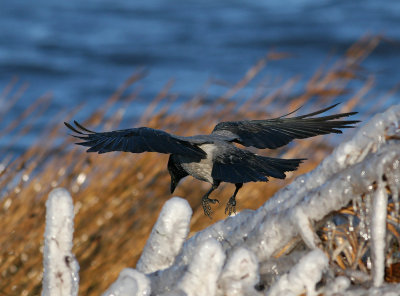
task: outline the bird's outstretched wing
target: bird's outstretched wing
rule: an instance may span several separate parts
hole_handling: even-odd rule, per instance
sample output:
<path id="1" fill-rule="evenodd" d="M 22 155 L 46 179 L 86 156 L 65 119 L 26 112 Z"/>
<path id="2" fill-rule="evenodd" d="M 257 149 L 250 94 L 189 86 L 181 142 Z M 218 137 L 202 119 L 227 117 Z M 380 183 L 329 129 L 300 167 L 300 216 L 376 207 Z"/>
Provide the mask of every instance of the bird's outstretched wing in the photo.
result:
<path id="1" fill-rule="evenodd" d="M 144 127 L 135 128 L 105 132 L 101 132 L 97 133 L 86 128 L 74 120 L 75 127 L 68 123 L 64 122 L 67 127 L 75 133 L 74 137 L 78 138 L 84 141 L 76 144 L 80 145 L 90 147 L 87 151 L 92 152 L 104 153 L 114 151 L 122 151 L 135 153 L 148 152 L 156 152 L 170 154 L 178 154 L 190 156 L 196 156 L 201 157 L 205 156 L 205 152 L 200 148 L 191 142 L 186 140 L 182 137 L 175 136 L 161 130 Z"/>
<path id="2" fill-rule="evenodd" d="M 356 114 L 357 112 L 342 113 L 327 116 L 315 117 L 311 117 L 326 112 L 339 104 L 336 104 L 324 109 L 308 114 L 296 117 L 286 118 L 289 114 L 276 118 L 264 120 L 251 120 L 224 122 L 218 123 L 212 132 L 212 134 L 230 137 L 232 142 L 240 143 L 245 146 L 251 146 L 262 149 L 266 148 L 273 149 L 283 146 L 295 139 L 301 139 L 331 133 L 342 133 L 341 129 L 355 127 L 352 125 L 360 121 L 354 120 L 335 120 Z"/>

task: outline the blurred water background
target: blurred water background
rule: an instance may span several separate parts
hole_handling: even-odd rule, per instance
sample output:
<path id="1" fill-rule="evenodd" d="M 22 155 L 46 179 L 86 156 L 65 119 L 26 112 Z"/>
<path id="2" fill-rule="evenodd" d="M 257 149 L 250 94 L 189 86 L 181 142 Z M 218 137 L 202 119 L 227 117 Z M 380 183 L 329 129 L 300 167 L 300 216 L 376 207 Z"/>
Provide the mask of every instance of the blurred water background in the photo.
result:
<path id="1" fill-rule="evenodd" d="M 124 80 L 142 66 L 149 72 L 141 82 L 143 86 L 137 99 L 127 110 L 126 117 L 133 120 L 142 113 L 145 107 L 172 77 L 175 81 L 171 91 L 179 95 L 179 100 L 189 100 L 204 89 L 204 85 L 211 79 L 226 81 L 227 85 L 236 83 L 252 65 L 270 51 L 286 52 L 292 54 L 290 58 L 272 62 L 267 65 L 265 75 L 283 80 L 300 74 L 304 82 L 330 57 L 340 56 L 356 41 L 365 34 L 382 34 L 388 40 L 381 44 L 363 64 L 365 73 L 372 73 L 377 77 L 374 91 L 385 93 L 400 82 L 400 45 L 400 0 L 377 1 L 371 0 L 285 0 L 252 1 L 204 0 L 200 1 L 182 0 L 111 1 L 101 0 L 80 0 L 60 1 L 40 0 L 35 2 L 2 0 L 0 6 L 0 93 L 16 76 L 20 85 L 28 82 L 29 86 L 11 113 L 4 114 L 0 124 L 0 130 L 41 96 L 50 93 L 53 97 L 49 113 L 44 113 L 35 126 L 34 132 L 23 138 L 15 144 L 15 151 L 23 151 L 35 139 L 35 135 L 48 120 L 49 114 L 55 114 L 61 110 L 68 110 L 85 101 L 88 105 L 77 115 L 78 119 L 84 118 L 85 114 L 95 109 L 107 99 Z M 221 94 L 218 84 L 209 86 L 208 95 L 210 100 Z M 7 100 L 3 95 L 0 99 L 0 112 Z M 7 142 L 7 136 L 0 138 L 0 147 Z M 390 102 L 400 102 L 396 94 Z M 239 96 L 235 99 L 244 99 L 245 95 Z"/>

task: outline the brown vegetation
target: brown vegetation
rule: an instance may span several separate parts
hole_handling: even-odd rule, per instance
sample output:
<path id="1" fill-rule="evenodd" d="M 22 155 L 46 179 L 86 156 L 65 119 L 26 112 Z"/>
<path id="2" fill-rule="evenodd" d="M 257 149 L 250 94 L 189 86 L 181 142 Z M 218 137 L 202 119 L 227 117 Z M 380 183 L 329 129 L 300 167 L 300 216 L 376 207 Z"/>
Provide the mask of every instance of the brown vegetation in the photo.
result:
<path id="1" fill-rule="evenodd" d="M 45 202 L 48 194 L 54 187 L 63 187 L 69 190 L 73 197 L 76 211 L 74 242 L 74 252 L 80 264 L 80 295 L 97 295 L 104 291 L 117 277 L 124 267 L 134 267 L 154 223 L 162 206 L 171 196 L 169 192 L 169 176 L 166 169 L 167 155 L 150 153 L 138 155 L 125 153 L 87 154 L 82 147 L 75 146 L 62 121 L 71 120 L 80 106 L 62 118 L 63 113 L 54 115 L 49 121 L 37 143 L 16 158 L 12 156 L 12 145 L 31 131 L 31 116 L 39 116 L 51 102 L 51 96 L 45 96 L 35 101 L 23 113 L 0 132 L 0 136 L 12 135 L 9 147 L 0 158 L 0 210 L 1 214 L 0 295 L 39 295 L 41 290 L 43 237 L 45 217 Z M 373 85 L 373 77 L 360 78 L 360 64 L 377 45 L 379 37 L 367 37 L 358 42 L 348 50 L 344 56 L 331 66 L 319 69 L 300 91 L 293 91 L 295 85 L 299 87 L 297 77 L 276 86 L 264 78 L 249 97 L 237 99 L 241 92 L 255 77 L 259 77 L 270 61 L 287 57 L 276 53 L 269 54 L 248 71 L 235 85 L 227 87 L 226 92 L 215 100 L 207 100 L 207 90 L 180 104 L 176 95 L 170 92 L 170 82 L 149 105 L 139 122 L 130 122 L 131 126 L 144 125 L 182 135 L 209 133 L 218 121 L 249 118 L 258 119 L 285 114 L 300 106 L 305 105 L 303 112 L 314 110 L 328 105 L 340 95 L 346 95 L 347 99 L 340 111 L 358 110 L 357 106 L 375 98 L 368 93 Z M 256 209 L 280 188 L 297 176 L 314 168 L 331 149 L 326 137 L 320 137 L 310 140 L 298 141 L 295 146 L 267 153 L 288 158 L 296 157 L 309 158 L 298 171 L 289 174 L 287 180 L 273 180 L 267 183 L 250 183 L 245 185 L 238 196 L 238 209 Z M 221 186 L 212 196 L 222 201 L 219 206 L 214 206 L 213 221 L 204 216 L 200 200 L 210 185 L 186 177 L 174 194 L 187 198 L 194 211 L 191 228 L 191 234 L 225 217 L 224 213 L 225 205 L 234 188 L 229 184 Z M 119 111 L 109 117 L 104 116 L 107 110 L 118 105 L 120 110 L 137 99 L 143 72 L 138 72 L 130 78 L 97 110 L 88 115 L 84 125 L 95 130 L 104 130 L 120 127 L 123 112 Z M 3 92 L 9 103 L 0 112 L 10 112 L 24 91 L 23 87 L 17 91 L 11 83 Z M 362 87 L 351 92 L 347 87 L 353 80 L 358 80 Z M 347 268 L 340 256 L 335 261 L 340 267 Z M 346 233 L 341 236 L 352 243 L 352 238 Z M 398 269 L 387 275 L 392 278 L 398 273 Z"/>

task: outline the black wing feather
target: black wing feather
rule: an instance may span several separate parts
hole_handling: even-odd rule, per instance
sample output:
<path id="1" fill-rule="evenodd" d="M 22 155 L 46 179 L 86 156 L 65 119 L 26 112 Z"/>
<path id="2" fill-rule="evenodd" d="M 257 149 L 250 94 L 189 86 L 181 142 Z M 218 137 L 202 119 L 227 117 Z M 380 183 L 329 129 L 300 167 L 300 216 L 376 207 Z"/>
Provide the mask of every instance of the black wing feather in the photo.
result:
<path id="1" fill-rule="evenodd" d="M 220 135 L 230 135 L 233 142 L 239 143 L 245 146 L 251 146 L 262 149 L 267 148 L 274 149 L 285 145 L 295 139 L 301 139 L 331 133 L 342 133 L 341 129 L 354 127 L 353 125 L 359 122 L 358 120 L 334 120 L 357 114 L 357 112 L 350 112 L 318 117 L 313 117 L 334 108 L 337 104 L 325 108 L 315 112 L 300 116 L 288 118 L 284 118 L 293 112 L 277 118 L 262 120 L 250 120 L 226 122 L 218 123 L 211 134 Z"/>
<path id="2" fill-rule="evenodd" d="M 268 182 L 268 177 L 272 177 L 282 179 L 286 177 L 285 172 L 296 170 L 300 163 L 305 159 L 282 159 L 266 157 L 254 154 L 251 152 L 237 148 L 229 150 L 229 153 L 221 153 L 215 156 L 213 166 L 212 175 L 213 179 L 226 182 L 235 183 L 241 183 L 261 181 Z"/>
<path id="3" fill-rule="evenodd" d="M 196 156 L 205 157 L 205 152 L 194 143 L 192 143 L 184 138 L 172 135 L 164 131 L 145 127 L 136 128 L 97 133 L 86 128 L 74 120 L 75 127 L 65 122 L 66 126 L 75 133 L 74 137 L 81 139 L 84 141 L 76 144 L 89 147 L 88 152 L 93 152 L 104 153 L 114 151 L 122 151 L 135 153 L 148 152 L 156 152 L 170 154 L 177 154 L 191 156 Z"/>

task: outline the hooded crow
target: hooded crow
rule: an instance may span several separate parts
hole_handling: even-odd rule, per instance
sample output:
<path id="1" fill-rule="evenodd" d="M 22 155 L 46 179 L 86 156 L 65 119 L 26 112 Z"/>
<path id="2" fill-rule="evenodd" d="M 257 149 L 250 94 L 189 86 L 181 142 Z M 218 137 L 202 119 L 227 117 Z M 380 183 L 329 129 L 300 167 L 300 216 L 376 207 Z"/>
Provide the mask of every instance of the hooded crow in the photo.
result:
<path id="1" fill-rule="evenodd" d="M 276 118 L 261 120 L 250 120 L 221 122 L 216 125 L 211 133 L 207 135 L 198 135 L 186 137 L 174 135 L 161 130 L 145 127 L 141 127 L 105 132 L 93 132 L 74 120 L 75 127 L 68 123 L 64 124 L 75 133 L 73 136 L 82 140 L 78 145 L 90 147 L 86 152 L 94 152 L 103 153 L 115 151 L 122 151 L 134 153 L 151 152 L 165 153 L 170 155 L 167 167 L 171 178 L 171 193 L 173 193 L 180 180 L 188 175 L 211 184 L 211 188 L 202 198 L 202 204 L 205 215 L 211 217 L 211 204 L 215 204 L 219 200 L 208 197 L 222 182 L 234 183 L 236 187 L 225 208 L 225 213 L 229 215 L 236 212 L 236 195 L 244 183 L 261 181 L 267 182 L 270 177 L 282 179 L 286 177 L 284 172 L 295 171 L 304 159 L 281 159 L 262 156 L 236 146 L 235 143 L 248 147 L 252 146 L 259 149 L 274 149 L 285 145 L 295 139 L 300 139 L 333 133 L 342 133 L 341 129 L 348 128 L 353 128 L 357 120 L 337 120 L 358 113 L 356 112 L 343 113 L 325 116 L 316 116 L 335 107 L 336 104 L 306 115 L 294 117 L 286 117 L 299 109 L 287 114 Z"/>

